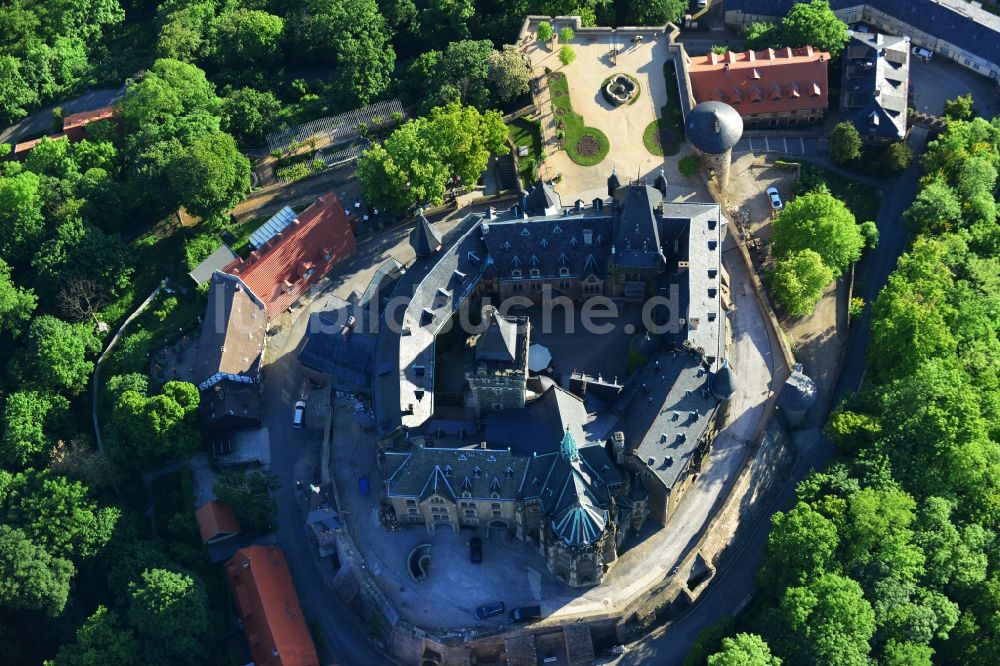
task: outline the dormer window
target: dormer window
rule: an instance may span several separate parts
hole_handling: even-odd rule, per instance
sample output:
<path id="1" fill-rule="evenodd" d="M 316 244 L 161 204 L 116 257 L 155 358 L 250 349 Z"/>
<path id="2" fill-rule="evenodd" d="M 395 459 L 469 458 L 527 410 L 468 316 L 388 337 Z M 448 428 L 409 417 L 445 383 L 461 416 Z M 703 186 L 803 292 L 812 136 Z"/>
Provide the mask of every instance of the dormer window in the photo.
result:
<path id="1" fill-rule="evenodd" d="M 512 259 L 511 261 L 511 265 L 515 267 L 519 267 L 521 262 L 520 261 L 519 257 L 515 255 Z"/>
<path id="2" fill-rule="evenodd" d="M 575 236 L 571 238 L 570 243 L 569 243 L 571 247 L 575 247 L 577 245 L 577 241 Z"/>
<path id="3" fill-rule="evenodd" d="M 543 238 L 540 242 L 540 245 L 542 249 L 546 249 L 548 247 L 549 243 L 548 243 L 547 239 Z"/>
<path id="4" fill-rule="evenodd" d="M 523 228 L 520 234 L 523 237 L 530 237 L 530 233 L 526 226 L 525 228 Z"/>
<path id="5" fill-rule="evenodd" d="M 561 227 L 559 225 L 555 225 L 553 229 L 553 233 L 560 234 L 562 233 Z"/>
<path id="6" fill-rule="evenodd" d="M 479 478 L 481 475 L 482 470 L 479 466 L 475 466 L 473 470 L 474 477 Z"/>
<path id="7" fill-rule="evenodd" d="M 511 272 L 511 277 L 514 278 L 518 278 L 522 277 L 522 271 L 519 269 L 513 269 Z"/>
<path id="8" fill-rule="evenodd" d="M 502 250 L 506 251 L 510 251 L 511 246 L 509 242 L 505 240 L 501 246 Z"/>
<path id="9" fill-rule="evenodd" d="M 532 255 L 530 259 L 530 264 L 533 266 L 538 266 L 540 262 L 539 261 L 538 257 L 536 255 Z"/>
<path id="10" fill-rule="evenodd" d="M 530 275 L 532 278 L 536 278 L 540 276 L 540 270 L 536 268 L 532 268 L 531 270 L 530 268 Z"/>
<path id="11" fill-rule="evenodd" d="M 568 257 L 564 254 L 566 253 L 561 253 L 559 257 L 558 261 L 560 265 L 565 266 L 568 264 Z"/>
<path id="12" fill-rule="evenodd" d="M 565 277 L 569 275 L 569 269 L 564 266 L 559 268 L 559 274 L 561 277 Z"/>
<path id="13" fill-rule="evenodd" d="M 452 473 L 453 469 L 450 465 L 446 465 L 443 469 L 444 473 L 446 477 L 450 477 Z"/>

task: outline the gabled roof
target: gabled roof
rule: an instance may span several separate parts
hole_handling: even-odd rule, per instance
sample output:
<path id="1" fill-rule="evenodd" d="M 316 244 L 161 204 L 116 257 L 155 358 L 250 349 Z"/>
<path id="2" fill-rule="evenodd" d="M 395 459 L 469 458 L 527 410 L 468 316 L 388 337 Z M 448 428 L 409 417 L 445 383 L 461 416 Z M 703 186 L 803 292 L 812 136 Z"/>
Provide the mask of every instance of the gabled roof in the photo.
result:
<path id="1" fill-rule="evenodd" d="M 247 637 L 253 662 L 258 666 L 319 666 L 319 659 L 299 603 L 284 554 L 280 548 L 257 545 L 240 549 L 226 565 L 226 573 L 236 601 L 236 605 Z"/>
<path id="2" fill-rule="evenodd" d="M 239 278 L 220 272 L 215 272 L 209 285 L 207 306 L 201 329 L 193 375 L 193 380 L 202 392 L 225 376 L 240 376 L 251 382 L 256 382 L 260 368 L 266 338 L 267 314 L 263 303 L 250 292 Z"/>
<path id="3" fill-rule="evenodd" d="M 844 53 L 844 67 L 841 97 L 842 115 L 854 125 L 861 134 L 892 139 L 902 139 L 906 132 L 910 47 L 909 37 L 896 37 L 875 33 L 853 33 Z"/>
<path id="4" fill-rule="evenodd" d="M 196 284 L 200 285 L 207 282 L 212 279 L 213 274 L 217 271 L 222 271 L 229 265 L 239 257 L 224 243 L 210 255 L 192 271 L 189 274 Z"/>
<path id="5" fill-rule="evenodd" d="M 240 526 L 232 506 L 219 501 L 214 500 L 206 503 L 196 510 L 195 515 L 199 528 L 202 540 L 205 544 L 240 533 Z"/>
<path id="6" fill-rule="evenodd" d="M 418 257 L 430 256 L 441 249 L 442 245 L 442 240 L 440 234 L 434 229 L 421 211 L 418 215 L 417 222 L 409 237 L 410 243 Z"/>
<path id="7" fill-rule="evenodd" d="M 63 120 L 63 130 L 68 131 L 77 127 L 82 127 L 97 121 L 109 119 L 115 117 L 115 111 L 114 106 L 109 105 L 103 107 L 75 113 L 65 116 Z"/>
<path id="8" fill-rule="evenodd" d="M 525 212 L 529 215 L 554 215 L 562 209 L 561 199 L 551 183 L 539 178 L 537 182 L 533 185 L 523 203 Z"/>
<path id="9" fill-rule="evenodd" d="M 468 492 L 471 498 L 487 499 L 497 492 L 498 499 L 511 501 L 515 499 L 527 465 L 527 458 L 513 454 L 507 449 L 457 448 L 427 448 L 419 446 L 408 452 L 387 450 L 382 465 L 387 477 L 386 484 L 388 496 L 418 499 L 422 501 L 435 494 L 455 501 L 458 495 Z"/>
<path id="10" fill-rule="evenodd" d="M 697 102 L 714 101 L 729 103 L 741 115 L 824 109 L 828 106 L 828 66 L 831 55 L 809 46 L 797 49 L 785 48 L 737 53 L 730 51 L 723 55 L 713 53 L 691 57 L 689 69 L 692 91 Z M 814 84 L 820 93 L 815 94 Z"/>
<path id="11" fill-rule="evenodd" d="M 615 262 L 617 267 L 628 268 L 663 268 L 665 263 L 660 244 L 657 211 L 663 200 L 663 196 L 660 191 L 640 181 L 618 189 L 614 195 L 621 211 L 615 237 Z"/>
<path id="12" fill-rule="evenodd" d="M 294 303 L 305 291 L 354 250 L 356 241 L 346 212 L 333 191 L 322 196 L 283 231 L 277 234 L 246 260 L 238 260 L 227 266 L 226 272 L 241 277 L 251 291 L 264 302 L 270 317 L 275 317 Z M 311 266 L 308 270 L 302 271 L 303 266 Z"/>

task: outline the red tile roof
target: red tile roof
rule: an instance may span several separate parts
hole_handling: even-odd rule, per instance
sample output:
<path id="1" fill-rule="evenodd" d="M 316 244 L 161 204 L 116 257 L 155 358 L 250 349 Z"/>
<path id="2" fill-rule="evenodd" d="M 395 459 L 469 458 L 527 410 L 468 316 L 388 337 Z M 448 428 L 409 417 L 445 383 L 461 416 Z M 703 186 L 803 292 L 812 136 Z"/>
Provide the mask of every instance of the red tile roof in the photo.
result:
<path id="1" fill-rule="evenodd" d="M 319 659 L 299 604 L 284 555 L 280 548 L 257 545 L 238 550 L 234 556 L 226 565 L 226 572 L 245 631 L 253 660 L 256 666 L 319 666 Z"/>
<path id="2" fill-rule="evenodd" d="M 13 153 L 16 157 L 21 157 L 25 155 L 41 142 L 46 139 L 54 141 L 67 138 L 65 134 L 60 133 L 52 135 L 45 136 L 19 143 L 14 146 Z"/>
<path id="3" fill-rule="evenodd" d="M 239 276 L 255 295 L 264 302 L 269 316 L 273 318 L 288 308 L 314 283 L 352 252 L 357 244 L 347 213 L 334 193 L 330 192 L 321 197 L 288 226 L 245 260 L 238 259 L 225 268 L 225 272 Z"/>
<path id="4" fill-rule="evenodd" d="M 798 49 L 785 48 L 743 53 L 727 52 L 724 56 L 712 53 L 690 58 L 689 71 L 694 97 L 697 102 L 720 101 L 730 104 L 743 116 L 754 114 L 822 109 L 828 107 L 828 66 L 830 54 L 808 46 Z"/>
<path id="5" fill-rule="evenodd" d="M 115 112 L 114 107 L 109 105 L 104 107 L 76 113 L 65 116 L 63 120 L 63 131 L 67 132 L 73 128 L 85 126 L 90 123 L 115 117 Z"/>
<path id="6" fill-rule="evenodd" d="M 233 509 L 229 504 L 217 501 L 210 501 L 196 510 L 196 520 L 199 526 L 202 542 L 206 544 L 220 537 L 224 537 L 240 533 L 240 526 Z"/>

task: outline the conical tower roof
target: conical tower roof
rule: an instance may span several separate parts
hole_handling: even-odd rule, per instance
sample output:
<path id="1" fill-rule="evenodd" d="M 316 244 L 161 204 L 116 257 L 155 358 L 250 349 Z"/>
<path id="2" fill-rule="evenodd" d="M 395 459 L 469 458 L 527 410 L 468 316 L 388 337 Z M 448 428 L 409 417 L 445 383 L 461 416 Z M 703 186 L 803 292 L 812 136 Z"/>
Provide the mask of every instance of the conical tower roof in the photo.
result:
<path id="1" fill-rule="evenodd" d="M 665 176 L 665 172 L 662 166 L 661 168 L 655 182 L 655 188 L 660 191 L 662 195 L 666 196 L 667 188 L 667 180 Z"/>
<path id="2" fill-rule="evenodd" d="M 743 120 L 737 111 L 727 104 L 716 101 L 710 101 L 697 104 L 686 117 L 685 128 L 687 139 L 702 152 L 710 154 L 721 154 L 734 147 L 741 137 L 743 129 Z"/>
<path id="3" fill-rule="evenodd" d="M 417 256 L 422 257 L 432 255 L 441 249 L 442 245 L 441 237 L 433 228 L 421 211 L 418 215 L 417 223 L 410 235 L 409 240 Z"/>
<path id="4" fill-rule="evenodd" d="M 608 192 L 608 196 L 614 196 L 616 191 L 622 186 L 617 176 L 615 167 L 613 167 L 611 174 L 607 181 Z"/>
<path id="5" fill-rule="evenodd" d="M 718 370 L 712 375 L 710 384 L 712 393 L 718 399 L 722 401 L 728 400 L 736 393 L 736 380 L 732 369 L 727 358 Z"/>

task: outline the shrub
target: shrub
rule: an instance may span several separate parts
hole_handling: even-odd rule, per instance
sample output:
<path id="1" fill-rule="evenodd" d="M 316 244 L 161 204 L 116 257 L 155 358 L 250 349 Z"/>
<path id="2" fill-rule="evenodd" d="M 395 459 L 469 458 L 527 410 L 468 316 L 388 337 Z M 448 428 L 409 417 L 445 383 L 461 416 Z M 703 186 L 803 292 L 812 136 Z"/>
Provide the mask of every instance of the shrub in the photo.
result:
<path id="1" fill-rule="evenodd" d="M 694 176 L 700 171 L 700 161 L 697 156 L 690 154 L 682 158 L 678 163 L 678 168 L 681 174 L 682 175 L 689 178 Z"/>
<path id="2" fill-rule="evenodd" d="M 559 52 L 559 61 L 565 66 L 567 66 L 573 62 L 576 58 L 576 53 L 569 45 L 563 45 Z"/>
<path id="3" fill-rule="evenodd" d="M 849 306 L 849 316 L 853 319 L 861 316 L 865 305 L 864 299 L 860 297 L 852 297 Z"/>
<path id="4" fill-rule="evenodd" d="M 551 40 L 553 33 L 553 27 L 548 21 L 543 21 L 538 24 L 536 33 L 538 41 L 545 43 Z"/>
<path id="5" fill-rule="evenodd" d="M 567 26 L 560 29 L 558 34 L 560 42 L 565 44 L 572 40 L 575 36 L 574 30 L 570 27 Z"/>

